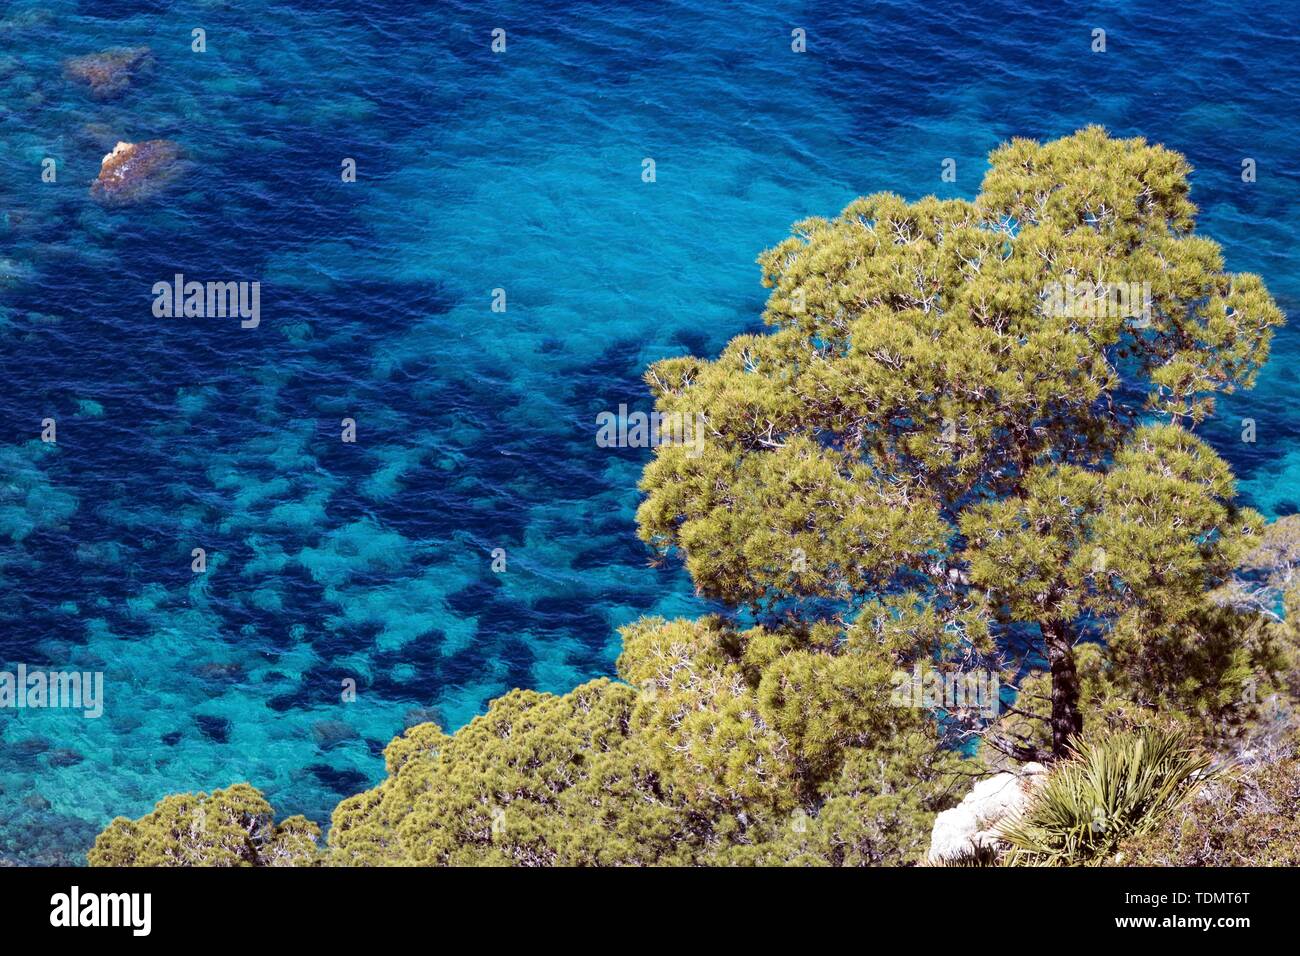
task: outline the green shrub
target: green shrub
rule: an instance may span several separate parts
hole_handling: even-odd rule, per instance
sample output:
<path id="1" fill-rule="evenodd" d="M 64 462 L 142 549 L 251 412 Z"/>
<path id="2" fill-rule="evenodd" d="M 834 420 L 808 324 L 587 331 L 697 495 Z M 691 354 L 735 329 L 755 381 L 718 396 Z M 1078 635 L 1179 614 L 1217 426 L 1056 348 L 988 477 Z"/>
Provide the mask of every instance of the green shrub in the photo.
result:
<path id="1" fill-rule="evenodd" d="M 1232 774 L 1208 787 L 1167 819 L 1163 826 L 1126 841 L 1114 862 L 1134 866 L 1300 866 L 1300 823 L 1294 812 L 1300 805 L 1300 762 L 1292 752 L 1235 768 Z"/>
<path id="2" fill-rule="evenodd" d="M 273 810 L 260 792 L 244 782 L 212 793 L 170 795 L 159 802 L 152 812 L 137 820 L 118 816 L 98 836 L 87 857 L 90 866 L 311 866 L 319 860 L 320 827 L 300 815 L 275 823 Z"/>
<path id="3" fill-rule="evenodd" d="M 1124 840 L 1153 830 L 1190 797 L 1211 774 L 1211 759 L 1186 744 L 1181 736 L 1169 730 L 1148 728 L 1132 733 L 1104 732 L 1079 742 L 1073 755 L 1052 769 L 1024 812 L 1002 827 L 1000 832 L 1011 848 L 1004 861 L 1011 865 L 1093 865 L 1105 862 Z"/>

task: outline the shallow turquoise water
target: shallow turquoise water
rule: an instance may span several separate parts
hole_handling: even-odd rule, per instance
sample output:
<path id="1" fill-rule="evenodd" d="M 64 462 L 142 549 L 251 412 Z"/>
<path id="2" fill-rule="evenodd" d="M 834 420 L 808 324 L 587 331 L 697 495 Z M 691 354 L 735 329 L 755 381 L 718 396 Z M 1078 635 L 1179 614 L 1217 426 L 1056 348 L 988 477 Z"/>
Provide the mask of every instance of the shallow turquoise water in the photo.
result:
<path id="1" fill-rule="evenodd" d="M 833 213 L 864 191 L 973 196 L 989 149 L 1011 134 L 1053 138 L 1091 122 L 1163 142 L 1190 156 L 1202 230 L 1224 243 L 1230 268 L 1261 272 L 1288 313 L 1300 298 L 1293 225 L 1298 219 L 1296 25 L 1287 4 L 1210 4 L 1166 14 L 1163 4 L 1096 4 L 1068 14 L 1047 3 L 941 12 L 921 3 L 546 4 L 176 3 L 10 4 L 0 23 L 0 373 L 0 664 L 104 670 L 109 703 L 100 721 L 63 711 L 0 711 L 0 857 L 26 863 L 78 857 L 108 817 L 145 812 L 164 793 L 250 780 L 283 811 L 326 819 L 335 801 L 382 776 L 381 746 L 408 722 L 432 717 L 454 729 L 513 685 L 560 691 L 613 668 L 619 626 L 642 614 L 691 615 L 703 609 L 680 570 L 648 568 L 632 523 L 645 451 L 598 449 L 593 438 L 597 411 L 649 407 L 639 376 L 647 362 L 674 353 L 714 354 L 731 335 L 757 328 L 764 295 L 753 258 L 803 216 Z M 1237 468 L 1245 498 L 1272 516 L 1300 508 L 1300 414 L 1293 400 L 1300 331 L 1285 329 L 1256 392 L 1230 399 L 1208 432 Z M 94 206 L 85 187 L 116 140 L 176 139 L 195 167 L 162 201 L 122 211 Z M 152 317 L 150 287 L 178 271 L 195 278 L 262 281 L 262 325 Z M 151 45 L 156 69 L 121 99 L 99 103 L 62 77 L 63 59 L 112 45 Z M 35 441 L 45 416 L 58 419 L 58 445 Z M 1108 29 L 1108 52 L 1089 53 L 1092 27 Z M 339 442 L 341 418 L 356 418 L 358 443 Z M 191 548 L 208 550 L 208 572 L 190 573 Z M 45 156 L 58 160 L 58 184 L 39 181 Z M 1241 418 L 1257 419 L 1258 442 L 1240 442 Z M 192 27 L 207 30 L 208 52 L 190 52 Z M 1241 158 L 1257 160 L 1258 182 L 1241 183 Z M 793 28 L 808 30 L 808 53 L 790 51 Z M 357 160 L 358 182 L 340 182 L 342 158 Z M 492 28 L 507 30 L 506 53 L 490 53 Z M 357 701 L 339 701 L 342 680 L 357 680 Z M 944 158 L 957 160 L 956 183 L 939 180 Z M 491 571 L 493 548 L 506 549 L 507 572 Z M 491 311 L 493 289 L 506 289 L 507 311 Z M 641 181 L 643 159 L 655 160 L 657 182 Z"/>

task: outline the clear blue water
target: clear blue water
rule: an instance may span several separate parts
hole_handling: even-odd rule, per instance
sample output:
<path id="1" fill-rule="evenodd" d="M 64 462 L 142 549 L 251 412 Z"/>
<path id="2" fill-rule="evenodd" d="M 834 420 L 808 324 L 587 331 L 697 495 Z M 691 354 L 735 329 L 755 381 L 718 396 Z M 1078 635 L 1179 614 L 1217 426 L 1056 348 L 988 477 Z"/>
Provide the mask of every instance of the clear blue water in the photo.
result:
<path id="1" fill-rule="evenodd" d="M 108 709 L 99 721 L 66 711 L 0 711 L 0 861 L 77 860 L 110 816 L 143 813 L 164 793 L 252 781 L 283 811 L 325 820 L 336 800 L 382 777 L 381 746 L 408 722 L 432 716 L 455 729 L 513 685 L 559 691 L 613 668 L 619 626 L 642 614 L 691 615 L 703 609 L 680 570 L 649 568 L 634 533 L 635 483 L 648 452 L 597 448 L 594 415 L 622 404 L 648 408 L 639 375 L 649 361 L 676 353 L 714 354 L 731 335 L 757 328 L 764 296 L 753 259 L 801 216 L 833 213 L 865 191 L 973 196 L 989 149 L 1012 134 L 1051 139 L 1092 122 L 1162 142 L 1189 155 L 1203 230 L 1224 243 L 1230 268 L 1261 272 L 1288 313 L 1300 299 L 1294 224 L 1300 221 L 1300 75 L 1294 7 L 1286 3 L 1035 4 L 805 3 L 519 2 L 11 3 L 0 23 L 0 665 L 104 670 Z M 1244 498 L 1272 516 L 1300 508 L 1300 410 L 1293 401 L 1300 328 L 1283 331 L 1256 392 L 1231 398 L 1207 432 L 1238 469 Z M 114 142 L 158 137 L 181 142 L 196 166 L 178 187 L 150 205 L 104 210 L 86 189 Z M 225 319 L 154 319 L 150 287 L 178 271 L 193 279 L 260 280 L 262 325 L 250 332 Z M 100 103 L 62 77 L 62 60 L 113 45 L 151 45 L 157 67 L 121 99 Z M 59 421 L 56 446 L 36 441 L 43 417 Z M 1257 419 L 1258 443 L 1240 442 L 1240 418 Z M 358 443 L 339 441 L 341 418 L 357 419 Z M 58 184 L 40 182 L 40 161 L 58 160 Z M 209 552 L 207 574 L 190 573 L 193 547 Z M 1092 28 L 1108 30 L 1107 53 L 1089 52 Z M 208 52 L 190 52 L 191 28 L 207 30 Z M 358 182 L 340 182 L 342 158 L 357 159 Z M 1257 160 L 1258 182 L 1241 183 L 1241 158 Z M 790 51 L 793 28 L 808 30 L 808 53 Z M 507 30 L 506 54 L 489 51 L 492 28 Z M 358 700 L 340 703 L 340 681 L 357 679 Z M 507 290 L 507 312 L 490 311 L 494 288 Z M 939 179 L 945 157 L 957 160 L 956 183 Z M 507 573 L 490 570 L 495 547 L 507 551 Z M 645 157 L 656 160 L 657 183 L 640 180 Z"/>

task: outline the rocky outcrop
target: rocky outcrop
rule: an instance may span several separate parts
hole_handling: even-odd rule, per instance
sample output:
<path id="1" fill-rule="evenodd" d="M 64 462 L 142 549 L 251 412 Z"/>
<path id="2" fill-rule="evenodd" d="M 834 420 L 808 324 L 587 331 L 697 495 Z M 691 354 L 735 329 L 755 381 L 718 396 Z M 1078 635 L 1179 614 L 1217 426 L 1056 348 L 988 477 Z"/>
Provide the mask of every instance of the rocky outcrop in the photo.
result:
<path id="1" fill-rule="evenodd" d="M 934 822 L 928 858 L 930 863 L 937 864 L 967 857 L 982 849 L 994 849 L 998 844 L 997 827 L 1006 819 L 1024 809 L 1047 768 L 1037 763 L 1027 763 L 1016 773 L 1004 772 L 978 782 L 956 807 L 939 813 Z"/>
<path id="2" fill-rule="evenodd" d="M 134 78 L 150 70 L 154 61 L 149 47 L 118 47 L 95 53 L 69 59 L 64 63 L 65 74 L 71 79 L 86 84 L 96 99 L 111 99 L 121 95 L 129 88 Z"/>
<path id="3" fill-rule="evenodd" d="M 130 204 L 148 198 L 176 177 L 180 172 L 181 150 L 177 144 L 168 140 L 152 140 L 136 144 L 119 142 L 113 150 L 103 158 L 99 175 L 90 188 L 92 195 L 101 202 L 112 205 Z"/>

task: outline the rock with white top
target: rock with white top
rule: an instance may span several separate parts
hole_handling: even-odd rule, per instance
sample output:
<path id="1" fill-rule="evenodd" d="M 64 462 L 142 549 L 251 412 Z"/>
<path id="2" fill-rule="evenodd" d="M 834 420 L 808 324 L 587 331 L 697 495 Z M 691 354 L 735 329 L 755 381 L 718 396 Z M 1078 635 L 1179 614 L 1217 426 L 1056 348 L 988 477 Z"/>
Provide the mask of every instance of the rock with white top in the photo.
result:
<path id="1" fill-rule="evenodd" d="M 1039 763 L 1027 763 L 1015 773 L 1004 772 L 978 782 L 956 807 L 939 813 L 934 822 L 928 859 L 933 864 L 961 858 L 974 853 L 981 848 L 992 848 L 998 845 L 997 827 L 1009 817 L 1023 811 L 1046 768 Z"/>

